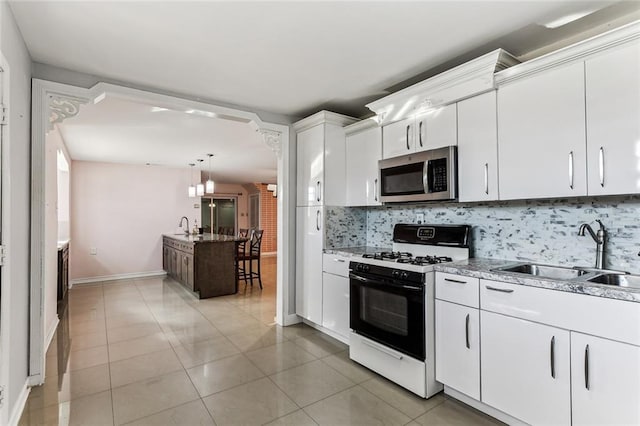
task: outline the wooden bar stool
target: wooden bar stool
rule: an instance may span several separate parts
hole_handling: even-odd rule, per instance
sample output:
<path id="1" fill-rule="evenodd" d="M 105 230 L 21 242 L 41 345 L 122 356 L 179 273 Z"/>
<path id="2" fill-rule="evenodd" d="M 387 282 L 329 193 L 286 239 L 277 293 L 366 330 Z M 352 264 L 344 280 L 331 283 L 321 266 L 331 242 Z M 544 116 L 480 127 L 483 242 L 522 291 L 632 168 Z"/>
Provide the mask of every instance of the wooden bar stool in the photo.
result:
<path id="1" fill-rule="evenodd" d="M 261 290 L 263 287 L 261 277 L 261 243 L 264 231 L 262 230 L 252 230 L 249 240 L 245 241 L 242 254 L 238 251 L 237 261 L 236 265 L 238 281 L 242 279 L 245 283 L 245 289 L 248 282 L 253 286 L 253 280 L 257 278 Z M 255 259 L 257 262 L 257 271 L 254 272 L 253 265 Z M 249 244 L 248 251 L 245 244 Z M 247 262 L 249 263 L 247 269 Z"/>

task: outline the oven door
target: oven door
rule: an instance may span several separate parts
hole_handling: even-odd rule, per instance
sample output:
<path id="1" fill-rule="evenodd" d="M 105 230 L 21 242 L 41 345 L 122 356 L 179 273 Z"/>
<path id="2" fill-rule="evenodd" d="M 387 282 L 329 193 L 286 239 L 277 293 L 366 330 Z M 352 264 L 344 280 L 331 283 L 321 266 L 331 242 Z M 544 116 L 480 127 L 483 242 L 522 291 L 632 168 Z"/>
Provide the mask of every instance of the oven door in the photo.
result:
<path id="1" fill-rule="evenodd" d="M 364 273 L 350 273 L 350 327 L 355 332 L 422 361 L 425 361 L 425 292 L 424 285 L 409 283 L 372 276 Z"/>

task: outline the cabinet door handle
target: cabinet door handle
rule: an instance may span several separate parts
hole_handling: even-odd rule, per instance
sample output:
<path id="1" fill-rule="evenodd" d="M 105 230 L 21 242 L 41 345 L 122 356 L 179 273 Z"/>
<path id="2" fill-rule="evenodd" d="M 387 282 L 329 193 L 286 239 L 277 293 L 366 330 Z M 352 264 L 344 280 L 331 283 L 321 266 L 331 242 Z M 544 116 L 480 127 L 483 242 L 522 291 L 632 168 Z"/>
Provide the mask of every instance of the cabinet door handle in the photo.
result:
<path id="1" fill-rule="evenodd" d="M 599 154 L 599 173 L 600 183 L 601 187 L 604 187 L 604 151 L 603 147 L 600 147 Z"/>
<path id="2" fill-rule="evenodd" d="M 319 232 L 320 230 L 320 210 L 317 210 L 316 219 L 316 227 Z"/>
<path id="3" fill-rule="evenodd" d="M 334 258 L 333 261 L 336 262 L 344 263 L 346 261 L 343 259 Z"/>
<path id="4" fill-rule="evenodd" d="M 423 147 L 422 130 L 423 126 L 423 122 L 421 121 L 420 120 L 419 127 L 419 141 L 420 147 Z"/>
<path id="5" fill-rule="evenodd" d="M 569 154 L 569 185 L 570 189 L 574 189 L 574 155 L 572 150 Z"/>
<path id="6" fill-rule="evenodd" d="M 489 286 L 484 287 L 488 290 L 489 290 L 506 293 L 512 293 L 515 291 L 512 289 L 505 289 Z"/>
<path id="7" fill-rule="evenodd" d="M 465 281 L 453 279 L 448 278 L 444 278 L 444 281 L 455 283 L 462 284 L 466 284 L 467 282 Z"/>
<path id="8" fill-rule="evenodd" d="M 378 199 L 378 181 L 377 177 L 374 181 L 374 199 L 377 203 Z"/>
<path id="9" fill-rule="evenodd" d="M 465 332 L 466 348 L 469 349 L 470 349 L 469 330 L 470 314 L 468 314 L 466 315 L 465 324 Z"/>
<path id="10" fill-rule="evenodd" d="M 316 188 L 316 198 L 317 202 L 320 202 L 321 200 L 321 181 L 317 181 Z"/>
<path id="11" fill-rule="evenodd" d="M 585 387 L 588 391 L 590 389 L 589 376 L 589 345 L 587 344 L 585 348 L 584 361 L 584 369 Z"/>
<path id="12" fill-rule="evenodd" d="M 406 128 L 406 133 L 405 137 L 406 141 L 406 146 L 407 150 L 410 150 L 409 139 L 410 125 L 407 125 Z"/>
<path id="13" fill-rule="evenodd" d="M 484 180 L 485 190 L 485 194 L 489 195 L 489 191 L 488 172 L 488 163 L 485 163 L 484 170 Z"/>
<path id="14" fill-rule="evenodd" d="M 553 336 L 550 343 L 550 361 L 551 377 L 555 379 L 555 336 Z"/>

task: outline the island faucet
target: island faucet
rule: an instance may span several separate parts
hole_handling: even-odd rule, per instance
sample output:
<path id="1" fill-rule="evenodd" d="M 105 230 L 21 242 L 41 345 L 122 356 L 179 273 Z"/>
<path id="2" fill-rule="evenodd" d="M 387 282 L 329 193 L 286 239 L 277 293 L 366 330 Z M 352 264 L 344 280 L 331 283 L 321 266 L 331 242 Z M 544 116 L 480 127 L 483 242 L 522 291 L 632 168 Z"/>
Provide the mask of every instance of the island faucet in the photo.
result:
<path id="1" fill-rule="evenodd" d="M 180 219 L 179 226 L 180 227 L 182 227 L 182 224 L 185 219 L 186 221 L 187 226 L 186 229 L 185 234 L 189 234 L 189 219 L 185 216 L 184 216 Z"/>
<path id="2" fill-rule="evenodd" d="M 600 227 L 598 231 L 594 232 L 592 228 L 588 223 L 584 223 L 580 226 L 578 234 L 580 236 L 585 236 L 585 230 L 588 231 L 592 238 L 596 243 L 596 258 L 595 267 L 598 269 L 603 269 L 604 257 L 604 247 L 606 239 L 606 230 L 604 224 L 599 219 L 595 221 L 599 223 Z"/>

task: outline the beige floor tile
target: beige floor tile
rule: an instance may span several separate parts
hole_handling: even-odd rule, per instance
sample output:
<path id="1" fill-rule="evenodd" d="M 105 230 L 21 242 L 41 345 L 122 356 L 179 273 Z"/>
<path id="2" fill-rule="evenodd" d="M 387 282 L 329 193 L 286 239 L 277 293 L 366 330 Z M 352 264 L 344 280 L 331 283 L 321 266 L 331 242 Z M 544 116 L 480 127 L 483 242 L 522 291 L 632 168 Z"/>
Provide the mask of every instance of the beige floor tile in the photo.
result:
<path id="1" fill-rule="evenodd" d="M 441 404 L 414 420 L 419 424 L 424 426 L 439 425 L 462 426 L 473 425 L 481 426 L 498 425 L 503 425 L 503 423 L 480 412 L 466 405 L 451 399 L 448 399 Z"/>
<path id="2" fill-rule="evenodd" d="M 31 411 L 68 401 L 107 390 L 110 388 L 109 370 L 107 363 L 102 365 L 66 373 L 60 378 L 53 376 L 46 379 L 44 385 L 32 387 L 28 401 L 28 410 Z"/>
<path id="3" fill-rule="evenodd" d="M 123 341 L 108 345 L 110 363 L 140 355 L 159 351 L 172 348 L 163 332 L 150 335 L 141 338 L 127 341 Z"/>
<path id="4" fill-rule="evenodd" d="M 222 392 L 212 395 L 203 399 L 206 406 L 218 426 L 229 425 L 260 425 L 290 413 L 298 409 L 294 402 L 292 401 L 266 377 L 253 382 Z"/>
<path id="5" fill-rule="evenodd" d="M 282 390 L 300 406 L 303 407 L 346 389 L 355 385 L 354 383 L 321 361 L 317 360 L 294 368 L 277 373 L 270 377 L 278 386 Z"/>
<path id="6" fill-rule="evenodd" d="M 334 395 L 305 408 L 306 412 L 320 425 L 365 425 L 369 426 L 380 425 L 404 425 L 412 419 L 362 388 L 357 386 Z"/>
<path id="7" fill-rule="evenodd" d="M 445 398 L 443 394 L 439 394 L 427 399 L 422 398 L 418 396 L 398 385 L 388 380 L 378 376 L 371 380 L 361 383 L 361 386 L 388 403 L 398 409 L 412 418 L 416 418 L 434 407 L 444 402 Z"/>
<path id="8" fill-rule="evenodd" d="M 254 351 L 246 352 L 246 356 L 266 374 L 268 375 L 316 360 L 316 357 L 311 354 L 300 347 L 289 341 L 286 341 L 281 343 L 263 348 Z"/>
<path id="9" fill-rule="evenodd" d="M 71 348 L 71 352 L 75 351 L 80 350 L 106 345 L 107 343 L 106 332 L 99 332 L 77 335 L 73 336 L 70 340 Z"/>
<path id="10" fill-rule="evenodd" d="M 136 420 L 185 403 L 198 399 L 198 395 L 187 375 L 183 370 L 165 375 L 115 388 L 112 391 L 114 415 L 116 424 L 121 424 Z"/>
<path id="11" fill-rule="evenodd" d="M 106 332 L 106 327 L 104 319 L 93 320 L 80 322 L 70 322 L 69 327 L 69 331 L 71 336 L 87 334 L 92 333 L 102 332 Z"/>
<path id="12" fill-rule="evenodd" d="M 195 343 L 178 346 L 174 348 L 178 357 L 185 368 L 190 368 L 195 366 L 227 357 L 233 355 L 238 354 L 239 350 L 225 337 L 216 338 Z"/>
<path id="13" fill-rule="evenodd" d="M 172 349 L 165 350 L 151 353 L 130 358 L 115 362 L 110 364 L 111 386 L 116 387 L 143 380 L 159 376 L 165 375 L 171 372 L 178 371 L 183 369 L 182 365 Z"/>
<path id="14" fill-rule="evenodd" d="M 212 323 L 222 334 L 227 335 L 235 334 L 245 332 L 264 327 L 264 324 L 251 316 L 244 313 L 241 314 L 227 317 L 220 320 L 211 320 Z"/>
<path id="15" fill-rule="evenodd" d="M 319 333 L 317 330 L 303 323 L 292 325 L 284 327 L 277 326 L 282 330 L 284 336 L 288 339 L 294 339 L 298 337 L 306 336 L 311 334 L 315 334 Z"/>
<path id="16" fill-rule="evenodd" d="M 191 344 L 206 340 L 208 340 L 223 336 L 216 328 L 209 324 L 204 324 L 198 323 L 198 324 L 185 327 L 175 328 L 175 329 L 168 326 L 164 326 L 163 329 L 173 346 L 177 346 L 185 344 Z"/>
<path id="17" fill-rule="evenodd" d="M 321 360 L 351 380 L 355 383 L 360 383 L 378 376 L 374 372 L 362 366 L 349 358 L 349 351 L 345 351 L 323 358 Z"/>
<path id="18" fill-rule="evenodd" d="M 348 349 L 348 346 L 329 336 L 322 333 L 312 334 L 296 338 L 293 342 L 296 344 L 319 358 L 328 356 Z"/>
<path id="19" fill-rule="evenodd" d="M 70 321 L 79 322 L 95 320 L 103 320 L 105 317 L 105 313 L 104 308 L 101 306 L 96 308 L 91 309 L 87 309 L 79 312 L 70 312 L 69 317 Z"/>
<path id="20" fill-rule="evenodd" d="M 108 363 L 109 361 L 107 346 L 105 345 L 74 351 L 69 354 L 68 365 L 68 370 L 73 371 Z"/>
<path id="21" fill-rule="evenodd" d="M 105 426 L 113 426 L 112 404 L 110 391 L 105 391 L 96 394 L 61 403 L 57 405 L 53 405 L 40 409 L 32 411 L 25 410 L 19 424 L 32 426 L 37 425 L 57 425 L 74 426 L 78 425 Z"/>
<path id="22" fill-rule="evenodd" d="M 129 426 L 216 426 L 206 408 L 201 400 L 196 400 L 161 412 L 126 424 Z"/>
<path id="23" fill-rule="evenodd" d="M 216 361 L 197 366 L 189 369 L 187 371 L 194 385 L 198 391 L 201 397 L 207 396 L 245 383 L 253 381 L 264 376 L 262 372 L 242 354 L 235 355 Z"/>
<path id="24" fill-rule="evenodd" d="M 269 328 L 252 330 L 230 335 L 227 336 L 230 341 L 243 352 L 246 352 L 255 350 L 283 342 L 286 340 L 282 332 L 273 327 Z"/>
<path id="25" fill-rule="evenodd" d="M 110 344 L 134 339 L 162 332 L 162 330 L 158 324 L 154 322 L 155 323 L 131 324 L 116 328 L 107 329 L 107 337 Z"/>
<path id="26" fill-rule="evenodd" d="M 158 324 L 155 318 L 149 310 L 140 310 L 135 312 L 129 313 L 124 313 L 116 315 L 107 315 L 106 320 L 106 325 L 107 329 L 117 328 L 132 324 Z"/>
<path id="27" fill-rule="evenodd" d="M 266 424 L 272 426 L 315 426 L 318 424 L 302 410 L 299 410 L 275 420 L 272 422 Z"/>

